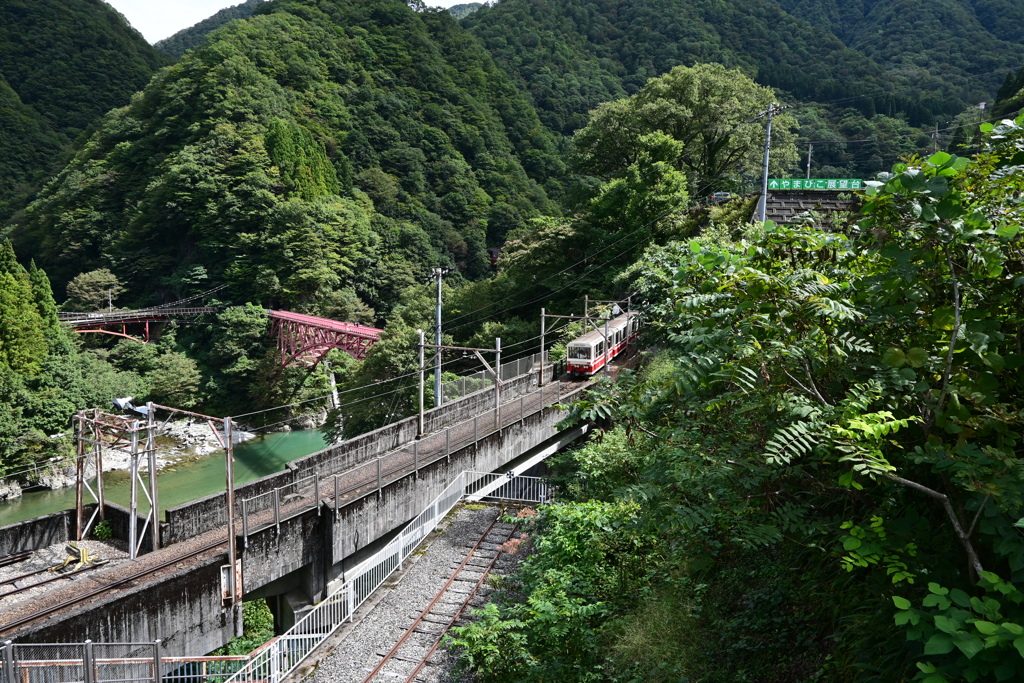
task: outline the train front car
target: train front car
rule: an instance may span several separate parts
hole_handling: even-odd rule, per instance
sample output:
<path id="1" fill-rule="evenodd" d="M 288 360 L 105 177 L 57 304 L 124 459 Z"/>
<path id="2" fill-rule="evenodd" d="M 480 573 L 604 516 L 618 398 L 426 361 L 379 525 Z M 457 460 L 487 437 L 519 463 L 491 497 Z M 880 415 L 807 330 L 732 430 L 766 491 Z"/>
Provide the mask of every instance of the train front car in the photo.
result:
<path id="1" fill-rule="evenodd" d="M 603 323 L 593 330 L 567 344 L 567 371 L 575 376 L 590 376 L 599 371 L 624 350 L 627 344 L 636 336 L 640 320 L 636 312 L 627 312 L 609 321 L 606 329 Z M 606 332 L 608 350 L 606 351 Z"/>

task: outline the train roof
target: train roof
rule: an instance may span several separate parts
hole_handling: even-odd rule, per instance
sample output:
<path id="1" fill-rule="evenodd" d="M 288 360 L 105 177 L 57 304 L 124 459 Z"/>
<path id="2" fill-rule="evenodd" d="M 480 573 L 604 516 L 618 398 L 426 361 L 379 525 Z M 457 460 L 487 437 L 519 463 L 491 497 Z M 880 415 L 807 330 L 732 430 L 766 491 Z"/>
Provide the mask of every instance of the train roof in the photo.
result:
<path id="1" fill-rule="evenodd" d="M 598 329 L 593 330 L 570 342 L 568 346 L 577 345 L 582 345 L 591 346 L 604 339 L 604 327 L 603 323 L 598 323 Z M 638 315 L 638 312 L 627 312 L 609 321 L 608 326 L 608 330 L 609 334 L 623 327 L 629 319 Z"/>

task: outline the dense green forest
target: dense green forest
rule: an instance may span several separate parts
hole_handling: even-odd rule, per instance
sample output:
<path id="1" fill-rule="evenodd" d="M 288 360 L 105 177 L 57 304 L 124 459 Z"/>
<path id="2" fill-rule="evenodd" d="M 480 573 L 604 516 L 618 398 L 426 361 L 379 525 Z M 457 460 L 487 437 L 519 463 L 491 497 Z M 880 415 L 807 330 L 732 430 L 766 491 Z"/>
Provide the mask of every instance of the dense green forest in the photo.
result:
<path id="1" fill-rule="evenodd" d="M 488 47 L 497 60 L 531 96 L 545 124 L 568 135 L 585 123 L 587 112 L 601 103 L 634 92 L 650 78 L 678 65 L 714 62 L 741 69 L 759 83 L 779 89 L 789 104 L 801 103 L 793 113 L 801 120 L 801 139 L 829 143 L 815 145 L 816 177 L 865 177 L 892 164 L 907 152 L 922 151 L 933 143 L 928 129 L 939 123 L 943 148 L 956 136 L 955 117 L 980 101 L 989 101 L 1007 71 L 1018 69 L 1024 58 L 1024 47 L 996 28 L 1010 11 L 995 5 L 975 10 L 957 3 L 920 3 L 920 7 L 893 2 L 863 3 L 767 2 L 758 0 L 724 3 L 683 0 L 625 3 L 589 0 L 529 2 L 506 1 L 485 7 L 464 19 L 463 24 Z"/>
<path id="2" fill-rule="evenodd" d="M 110 109 L 127 103 L 132 93 L 143 88 L 155 71 L 171 61 L 148 45 L 141 35 L 129 27 L 124 18 L 101 0 L 7 0 L 0 4 L 0 129 L 5 133 L 0 139 L 0 221 L 22 206 L 45 177 L 55 172 L 66 159 L 68 146 Z"/>
<path id="3" fill-rule="evenodd" d="M 989 148 L 972 162 L 943 152 L 897 165 L 870 183 L 863 211 L 833 231 L 817 229 L 812 218 L 789 226 L 724 221 L 695 238 L 652 247 L 619 277 L 648 301 L 645 359 L 640 371 L 604 383 L 573 407 L 567 423 L 589 421 L 600 435 L 557 461 L 566 498 L 528 521 L 534 552 L 514 579 L 504 582 L 504 596 L 454 635 L 465 665 L 489 681 L 1008 681 L 1024 676 L 1021 425 L 1024 378 L 1024 239 L 1017 197 L 1024 185 L 1019 159 L 1024 118 L 993 128 Z"/>
<path id="4" fill-rule="evenodd" d="M 363 363 L 336 351 L 328 358 L 346 399 L 322 427 L 332 439 L 359 433 L 410 413 L 415 408 L 416 331 L 433 325 L 432 266 L 454 266 L 443 285 L 445 339 L 483 348 L 501 336 L 506 360 L 535 352 L 539 312 L 579 313 L 581 300 L 633 297 L 647 320 L 638 367 L 600 385 L 569 409 L 566 425 L 587 421 L 596 436 L 556 460 L 562 499 L 528 520 L 531 551 L 517 576 L 503 580 L 501 598 L 452 636 L 465 668 L 489 681 L 1001 681 L 1024 676 L 1021 425 L 1024 415 L 1024 258 L 1020 203 L 1024 120 L 980 127 L 981 118 L 1015 115 L 1024 101 L 1020 10 L 1003 2 L 861 2 L 505 0 L 462 16 L 396 0 L 271 0 L 232 8 L 252 15 L 187 31 L 170 66 L 100 0 L 0 5 L 0 113 L 6 214 L 0 260 L 0 475 L 69 453 L 68 422 L 74 411 L 131 395 L 223 416 L 311 400 L 262 413 L 249 427 L 325 411 L 326 370 L 278 367 L 264 308 L 278 307 L 385 327 L 383 338 Z M 753 196 L 702 205 L 708 191 L 744 188 L 757 174 L 765 132 L 762 113 L 775 101 L 791 106 L 773 119 L 772 174 L 799 174 L 806 142 L 815 141 L 813 175 L 871 178 L 859 215 L 806 216 L 787 226 L 751 223 Z M 58 323 L 56 311 L 159 304 L 217 289 L 202 300 L 221 309 L 189 325 L 167 325 L 153 344 L 79 338 Z M 548 330 L 554 358 L 579 327 Z M 445 356 L 446 372 L 468 374 L 471 361 Z M 485 247 L 502 248 L 494 268 Z"/>
<path id="5" fill-rule="evenodd" d="M 154 48 L 174 58 L 180 58 L 188 51 L 197 47 L 204 42 L 208 34 L 233 20 L 250 18 L 256 9 L 264 0 L 245 0 L 245 2 L 222 9 L 213 15 L 188 28 L 184 29 L 165 39 L 159 41 L 154 44 Z"/>
<path id="6" fill-rule="evenodd" d="M 695 3 L 528 3 L 512 0 L 481 8 L 457 22 L 449 12 L 388 0 L 276 0 L 238 5 L 185 32 L 196 47 L 122 106 L 100 117 L 102 86 L 84 104 L 49 87 L 40 110 L 78 118 L 48 122 L 16 88 L 54 73 L 54 60 L 39 57 L 40 45 L 90 44 L 123 54 L 94 62 L 122 98 L 145 81 L 162 59 L 104 5 L 70 42 L 66 24 L 41 22 L 53 6 L 5 4 L 10 24 L 35 21 L 24 41 L 6 41 L 2 112 L 21 135 L 4 138 L 9 181 L 25 193 L 46 174 L 36 150 L 54 161 L 82 128 L 71 160 L 5 228 L 23 265 L 34 259 L 46 270 L 65 309 L 103 305 L 73 297 L 69 286 L 113 277 L 120 307 L 160 304 L 226 284 L 212 303 L 285 308 L 389 327 L 376 358 L 360 367 L 338 357 L 342 385 L 367 401 L 344 416 L 344 434 L 377 425 L 412 408 L 411 387 L 381 405 L 358 388 L 410 372 L 413 331 L 430 326 L 425 272 L 440 263 L 457 267 L 446 283 L 445 312 L 455 339 L 483 344 L 497 335 L 515 345 L 537 334 L 536 308 L 570 309 L 585 292 L 621 290 L 614 278 L 647 244 L 688 236 L 699 224 L 683 213 L 713 189 L 743 189 L 756 176 L 764 125 L 757 118 L 773 100 L 797 104 L 776 121 L 773 174 L 798 173 L 802 140 L 829 141 L 815 144 L 815 176 L 863 176 L 938 143 L 916 125 L 961 109 L 970 98 L 987 96 L 984 82 L 967 82 L 933 59 L 930 70 L 949 75 L 943 88 L 908 88 L 901 72 L 865 54 L 855 39 L 885 9 L 881 3 L 856 13 L 768 4 L 721 7 Z M 265 340 L 253 330 L 266 325 L 253 310 L 221 328 L 179 330 L 167 348 L 187 355 L 202 377 L 192 399 L 224 411 L 259 407 L 323 384 L 323 375 L 314 372 L 307 387 L 264 366 Z M 1011 114 L 1021 88 L 1018 54 L 1009 49 L 970 66 L 995 84 L 1006 69 L 996 108 Z M 240 358 L 207 358 L 213 329 L 233 329 L 253 327 L 245 345 L 228 344 Z M 994 51 L 1007 36 L 995 30 L 1007 10 L 995 5 L 975 11 L 989 38 L 965 32 Z M 954 148 L 976 145 L 977 121 L 967 112 L 958 119 Z M 142 358 L 122 366 L 144 379 L 152 367 Z M 485 246 L 504 248 L 495 276 Z M 695 68 L 655 79 L 681 63 Z M 751 210 L 737 203 L 731 218 Z"/>
<path id="7" fill-rule="evenodd" d="M 58 289 L 78 274 L 108 265 L 129 288 L 128 304 L 156 303 L 208 289 L 210 283 L 231 283 L 230 299 L 316 312 L 360 302 L 384 316 L 399 292 L 433 264 L 454 263 L 470 278 L 490 272 L 484 247 L 489 231 L 497 241 L 531 217 L 559 212 L 547 191 L 558 192 L 562 163 L 554 142 L 524 98 L 446 12 L 417 13 L 391 0 L 292 2 L 264 4 L 250 21 L 231 23 L 210 42 L 160 74 L 128 107 L 112 111 L 67 167 L 41 193 L 12 232 L 20 248 L 46 263 Z"/>

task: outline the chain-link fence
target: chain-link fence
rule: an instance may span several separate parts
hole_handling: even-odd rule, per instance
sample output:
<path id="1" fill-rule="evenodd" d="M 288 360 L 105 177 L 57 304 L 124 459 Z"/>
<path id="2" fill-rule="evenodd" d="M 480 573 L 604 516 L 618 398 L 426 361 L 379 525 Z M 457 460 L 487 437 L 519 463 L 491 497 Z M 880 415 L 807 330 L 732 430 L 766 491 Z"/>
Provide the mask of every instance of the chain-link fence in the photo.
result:
<path id="1" fill-rule="evenodd" d="M 446 402 L 451 401 L 494 386 L 494 380 L 492 374 L 484 369 L 472 374 L 442 383 L 442 395 Z M 537 369 L 537 364 L 541 355 L 537 353 L 502 364 L 500 374 L 502 381 L 521 376 Z"/>
<path id="2" fill-rule="evenodd" d="M 239 671 L 256 653 L 239 656 L 205 657 L 164 657 L 160 642 L 115 644 L 86 642 L 73 644 L 17 644 L 7 641 L 0 646 L 0 683 L 154 683 L 158 681 L 177 683 L 220 683 Z"/>

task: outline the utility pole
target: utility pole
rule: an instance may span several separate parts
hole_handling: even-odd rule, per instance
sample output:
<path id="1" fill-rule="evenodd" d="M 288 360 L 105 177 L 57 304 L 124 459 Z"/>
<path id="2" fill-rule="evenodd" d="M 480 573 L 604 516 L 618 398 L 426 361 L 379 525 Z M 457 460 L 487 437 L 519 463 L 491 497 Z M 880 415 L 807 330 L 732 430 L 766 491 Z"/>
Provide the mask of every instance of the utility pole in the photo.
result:
<path id="1" fill-rule="evenodd" d="M 540 356 L 539 365 L 540 367 L 538 383 L 538 387 L 542 387 L 544 383 L 545 347 L 545 308 L 541 308 L 541 313 L 540 351 Z"/>
<path id="2" fill-rule="evenodd" d="M 454 270 L 449 267 L 437 267 L 432 270 L 431 277 L 436 279 L 436 310 L 435 333 L 435 346 L 440 347 L 442 343 L 442 277 Z M 434 382 L 435 394 L 435 407 L 441 407 L 443 400 L 441 385 L 442 360 L 440 351 L 436 354 L 435 363 L 435 378 Z"/>
<path id="3" fill-rule="evenodd" d="M 811 171 L 811 160 L 813 147 L 813 143 L 808 143 L 808 150 L 806 170 L 806 179 L 810 179 Z"/>
<path id="4" fill-rule="evenodd" d="M 766 112 L 767 118 L 766 135 L 763 158 L 763 165 L 762 184 L 760 201 L 759 220 L 765 222 L 766 212 L 770 148 L 772 119 L 776 110 L 777 103 L 773 102 Z"/>
<path id="5" fill-rule="evenodd" d="M 223 421 L 224 439 L 223 438 L 226 458 L 226 507 L 228 522 L 228 550 L 229 566 L 227 580 L 227 585 L 229 596 L 228 605 L 235 605 L 238 590 L 236 584 L 237 559 L 235 521 L 234 475 L 233 470 L 233 444 L 232 421 L 230 417 L 225 417 Z M 315 499 L 319 501 L 319 491 L 315 495 Z"/>
<path id="6" fill-rule="evenodd" d="M 419 340 L 419 406 L 417 438 L 422 437 L 425 431 L 424 402 L 425 372 L 426 367 L 425 348 L 433 348 L 438 356 L 444 350 L 453 350 L 473 353 L 481 362 L 487 371 L 491 373 L 495 381 L 494 403 L 495 409 L 495 426 L 499 425 L 499 412 L 501 392 L 501 343 L 500 338 L 495 338 L 495 349 L 486 349 L 467 347 L 426 344 L 423 330 L 418 330 Z M 493 368 L 480 353 L 495 352 L 495 364 Z"/>
<path id="7" fill-rule="evenodd" d="M 424 435 L 424 404 L 425 382 L 424 373 L 425 375 L 425 336 L 423 330 L 418 330 L 419 362 L 419 382 L 418 393 L 419 397 L 418 426 L 418 436 Z M 440 350 L 437 350 L 437 355 L 440 355 Z"/>

